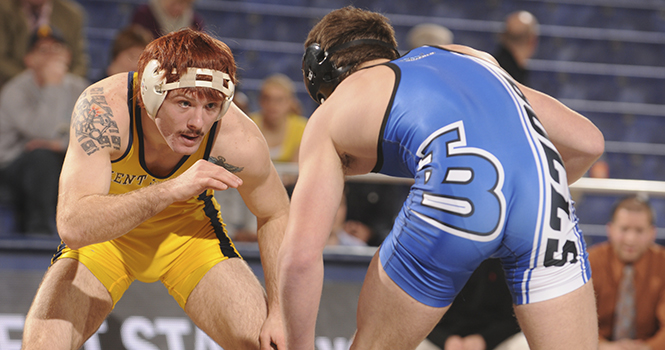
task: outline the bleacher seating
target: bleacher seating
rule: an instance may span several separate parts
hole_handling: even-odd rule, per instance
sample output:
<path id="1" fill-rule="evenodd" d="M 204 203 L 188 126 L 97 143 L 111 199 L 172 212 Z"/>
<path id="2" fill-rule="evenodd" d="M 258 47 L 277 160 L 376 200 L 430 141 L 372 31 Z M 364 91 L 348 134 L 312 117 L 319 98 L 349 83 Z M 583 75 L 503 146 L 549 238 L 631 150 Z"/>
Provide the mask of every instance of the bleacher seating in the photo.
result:
<path id="1" fill-rule="evenodd" d="M 665 54 L 665 20 L 662 3 L 648 0 L 580 0 L 575 2 L 563 0 L 503 0 L 491 1 L 413 0 L 409 1 L 359 0 L 353 2 L 355 6 L 380 11 L 392 20 L 402 52 L 406 50 L 406 32 L 415 24 L 429 22 L 442 24 L 453 31 L 456 42 L 490 52 L 495 49 L 497 33 L 506 14 L 521 9 L 531 11 L 541 22 L 541 36 L 539 49 L 531 65 L 533 87 L 559 98 L 578 103 L 579 108 L 573 107 L 596 123 L 609 141 L 620 142 L 665 144 L 665 73 L 663 65 Z M 348 0 L 198 0 L 195 4 L 205 20 L 208 30 L 228 43 L 236 54 L 239 67 L 240 88 L 252 98 L 256 96 L 262 78 L 273 72 L 285 73 L 297 82 L 301 81 L 300 62 L 303 50 L 302 43 L 308 31 L 316 20 L 331 9 L 348 5 Z M 89 14 L 88 33 L 91 62 L 90 78 L 99 77 L 108 61 L 109 46 L 116 32 L 128 23 L 133 9 L 148 0 L 78 0 Z M 606 152 L 611 176 L 623 178 L 665 180 L 665 156 L 637 150 L 619 145 Z M 301 84 L 296 85 L 307 116 L 315 107 Z M 593 216 L 606 213 L 604 203 L 596 214 L 589 214 L 588 221 L 596 220 Z M 605 102 L 626 102 L 620 111 Z M 582 207 L 581 212 L 593 212 Z M 254 98 L 251 107 L 257 108 Z"/>

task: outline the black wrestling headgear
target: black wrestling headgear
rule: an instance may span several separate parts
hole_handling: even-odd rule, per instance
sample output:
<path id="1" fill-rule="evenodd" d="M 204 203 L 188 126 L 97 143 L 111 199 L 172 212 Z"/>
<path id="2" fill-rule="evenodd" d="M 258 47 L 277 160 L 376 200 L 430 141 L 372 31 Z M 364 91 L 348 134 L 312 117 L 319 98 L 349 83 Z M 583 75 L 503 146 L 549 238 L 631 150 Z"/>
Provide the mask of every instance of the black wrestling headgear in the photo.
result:
<path id="1" fill-rule="evenodd" d="M 318 43 L 314 43 L 307 47 L 303 57 L 302 68 L 305 83 L 310 95 L 316 102 L 320 104 L 329 97 L 340 82 L 340 77 L 349 70 L 353 66 L 349 65 L 342 67 L 337 67 L 332 62 L 330 58 L 333 53 L 354 46 L 366 44 L 385 46 L 394 50 L 399 57 L 399 53 L 394 46 L 384 41 L 373 39 L 357 39 L 333 47 L 325 52 Z"/>

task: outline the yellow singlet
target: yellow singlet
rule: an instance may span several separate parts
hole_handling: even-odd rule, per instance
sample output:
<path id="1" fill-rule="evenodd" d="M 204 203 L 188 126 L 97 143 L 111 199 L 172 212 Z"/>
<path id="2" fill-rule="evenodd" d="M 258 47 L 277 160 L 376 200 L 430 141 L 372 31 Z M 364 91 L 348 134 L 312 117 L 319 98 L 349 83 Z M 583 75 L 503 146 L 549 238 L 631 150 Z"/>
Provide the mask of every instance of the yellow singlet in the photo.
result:
<path id="1" fill-rule="evenodd" d="M 62 243 L 53 259 L 72 258 L 81 262 L 100 280 L 111 294 L 114 306 L 135 279 L 148 283 L 160 280 L 183 309 L 189 295 L 208 270 L 221 261 L 233 257 L 241 257 L 228 236 L 221 217 L 220 208 L 213 196 L 213 191 L 209 190 L 185 202 L 175 203 L 126 234 L 114 240 L 87 246 L 77 250 L 72 250 Z M 132 134 L 127 150 L 123 156 L 112 162 L 112 172 L 110 194 L 122 194 L 179 176 L 198 160 L 208 158 L 217 124 L 213 126 L 197 152 L 183 158 L 168 177 L 158 177 L 151 174 L 144 165 L 142 128 L 139 108 L 134 99 L 136 73 L 128 73 L 128 106 L 130 114 Z"/>

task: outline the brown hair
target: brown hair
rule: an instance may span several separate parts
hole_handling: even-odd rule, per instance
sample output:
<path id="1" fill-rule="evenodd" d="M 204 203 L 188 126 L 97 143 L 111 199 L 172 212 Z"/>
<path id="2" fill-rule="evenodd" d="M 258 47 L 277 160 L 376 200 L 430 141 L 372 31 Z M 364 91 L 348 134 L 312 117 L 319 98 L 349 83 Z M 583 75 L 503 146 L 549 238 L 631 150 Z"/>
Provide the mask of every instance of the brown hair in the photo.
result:
<path id="1" fill-rule="evenodd" d="M 612 211 L 611 220 L 613 222 L 617 212 L 621 209 L 623 209 L 634 212 L 647 212 L 649 215 L 649 223 L 654 226 L 655 222 L 655 214 L 647 198 L 638 195 L 631 196 L 625 197 L 616 203 Z"/>
<path id="2" fill-rule="evenodd" d="M 139 47 L 144 48 L 153 40 L 153 36 L 149 31 L 138 25 L 130 25 L 119 32 L 114 39 L 111 51 L 111 60 L 115 59 L 121 52 L 134 47 Z"/>
<path id="3" fill-rule="evenodd" d="M 141 82 L 143 72 L 148 63 L 153 59 L 159 60 L 161 69 L 165 71 L 166 82 L 170 83 L 179 80 L 182 75 L 186 73 L 189 67 L 203 68 L 217 70 L 229 74 L 231 81 L 236 85 L 236 64 L 230 48 L 224 43 L 202 32 L 187 28 L 167 34 L 153 41 L 145 49 L 138 60 L 138 78 Z M 210 88 L 184 88 L 187 92 L 196 96 L 204 96 L 211 99 L 223 99 L 223 95 L 220 91 Z M 142 104 L 142 99 L 139 93 L 139 100 Z"/>
<path id="4" fill-rule="evenodd" d="M 317 42 L 323 50 L 328 50 L 333 47 L 351 41 L 361 39 L 373 39 L 382 41 L 396 48 L 397 44 L 394 30 L 386 17 L 378 13 L 347 6 L 343 8 L 332 11 L 325 16 L 312 28 L 305 42 L 305 47 Z M 393 49 L 379 45 L 364 44 L 351 47 L 335 52 L 331 58 L 337 67 L 353 66 L 343 78 L 356 71 L 359 64 L 375 59 L 398 59 L 398 53 Z"/>

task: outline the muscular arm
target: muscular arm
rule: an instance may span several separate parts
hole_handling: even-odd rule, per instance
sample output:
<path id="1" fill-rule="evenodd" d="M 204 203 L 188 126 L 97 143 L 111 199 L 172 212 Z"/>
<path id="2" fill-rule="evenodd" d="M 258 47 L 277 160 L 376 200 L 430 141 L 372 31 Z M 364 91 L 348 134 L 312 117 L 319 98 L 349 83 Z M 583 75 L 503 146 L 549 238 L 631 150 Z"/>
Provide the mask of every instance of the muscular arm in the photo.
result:
<path id="1" fill-rule="evenodd" d="M 241 181 L 234 175 L 209 162 L 201 160 L 177 178 L 124 194 L 117 195 L 109 193 L 111 175 L 111 160 L 112 154 L 119 152 L 123 142 L 122 138 L 128 136 L 129 120 L 126 110 L 126 89 L 116 86 L 112 79 L 99 84 L 95 84 L 84 92 L 79 99 L 73 113 L 70 131 L 71 137 L 60 179 L 57 219 L 58 231 L 62 239 L 70 248 L 75 249 L 91 244 L 110 240 L 121 236 L 176 201 L 186 200 L 208 188 L 222 190 L 231 186 L 236 187 Z M 115 83 L 124 84 L 124 80 L 121 76 L 120 81 Z"/>
<path id="2" fill-rule="evenodd" d="M 327 128 L 316 128 L 316 125 L 308 125 L 302 142 L 299 167 L 299 178 L 292 197 L 291 213 L 280 255 L 279 285 L 288 349 L 313 349 L 314 345 L 316 319 L 323 282 L 323 262 L 322 253 L 329 235 L 342 194 L 344 183 L 344 175 L 341 162 L 332 142 L 323 130 Z"/>
<path id="3" fill-rule="evenodd" d="M 518 83 L 520 89 L 526 96 L 548 134 L 549 138 L 560 153 L 566 169 L 569 184 L 577 181 L 602 154 L 604 150 L 604 137 L 595 125 L 585 117 L 570 109 L 554 98 Z"/>
<path id="4" fill-rule="evenodd" d="M 257 217 L 257 233 L 262 265 L 268 300 L 268 313 L 273 323 L 262 331 L 261 338 L 262 349 L 270 349 L 270 343 L 274 342 L 282 348 L 283 344 L 283 335 L 281 329 L 281 318 L 277 286 L 277 257 L 283 238 L 289 214 L 289 198 L 277 172 L 270 158 L 268 147 L 258 127 L 236 106 L 232 105 L 228 113 L 223 117 L 218 138 L 221 142 L 216 143 L 211 156 L 211 161 L 238 175 L 244 183 L 237 189 L 248 208 Z"/>
<path id="5" fill-rule="evenodd" d="M 269 305 L 269 312 L 280 310 L 277 289 L 277 256 L 284 234 L 288 218 L 289 208 L 289 200 L 284 187 L 272 163 L 268 162 L 265 167 L 269 170 L 266 175 L 258 185 L 250 187 L 247 180 L 239 187 L 239 191 L 251 211 L 257 218 L 257 234 Z"/>

